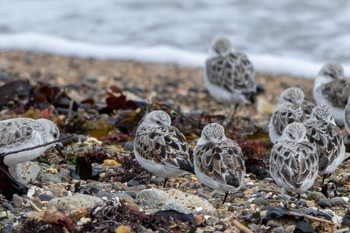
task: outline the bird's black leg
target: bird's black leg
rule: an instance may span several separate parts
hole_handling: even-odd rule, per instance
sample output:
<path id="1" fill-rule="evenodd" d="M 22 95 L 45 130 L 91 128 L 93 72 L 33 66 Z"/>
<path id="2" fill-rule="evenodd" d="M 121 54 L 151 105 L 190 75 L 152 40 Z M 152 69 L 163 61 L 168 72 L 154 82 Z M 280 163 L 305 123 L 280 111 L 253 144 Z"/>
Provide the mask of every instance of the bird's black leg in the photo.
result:
<path id="1" fill-rule="evenodd" d="M 165 178 L 164 181 L 163 189 L 164 188 L 166 187 L 166 184 L 168 180 L 168 178 Z"/>
<path id="2" fill-rule="evenodd" d="M 63 148 L 63 144 L 61 143 L 57 143 L 55 146 L 55 148 L 62 157 L 65 157 L 65 155 L 62 150 Z"/>
<path id="3" fill-rule="evenodd" d="M 223 204 L 224 204 L 228 196 L 229 192 L 226 192 L 223 200 Z"/>

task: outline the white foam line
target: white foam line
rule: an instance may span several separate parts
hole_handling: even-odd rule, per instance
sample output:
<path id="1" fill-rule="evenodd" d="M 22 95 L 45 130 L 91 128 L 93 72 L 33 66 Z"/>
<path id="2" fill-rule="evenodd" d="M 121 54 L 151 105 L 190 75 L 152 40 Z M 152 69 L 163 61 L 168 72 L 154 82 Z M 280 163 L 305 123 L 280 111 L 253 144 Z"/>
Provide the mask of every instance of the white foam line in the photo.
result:
<path id="1" fill-rule="evenodd" d="M 25 50 L 43 52 L 69 56 L 75 56 L 85 58 L 108 59 L 134 60 L 136 61 L 156 63 L 173 63 L 188 66 L 203 67 L 206 59 L 206 54 L 187 51 L 168 46 L 143 47 L 119 46 L 115 46 L 99 45 L 90 43 L 74 41 L 52 36 L 33 33 L 19 33 L 15 34 L 0 34 L 0 49 L 5 50 Z M 248 54 L 255 67 L 258 72 L 262 72 L 274 74 L 286 74 L 308 78 L 313 78 L 318 72 L 322 65 L 321 63 L 317 63 L 306 61 L 299 59 L 287 58 L 270 55 L 252 54 Z M 350 70 L 350 66 L 344 66 L 345 70 Z"/>

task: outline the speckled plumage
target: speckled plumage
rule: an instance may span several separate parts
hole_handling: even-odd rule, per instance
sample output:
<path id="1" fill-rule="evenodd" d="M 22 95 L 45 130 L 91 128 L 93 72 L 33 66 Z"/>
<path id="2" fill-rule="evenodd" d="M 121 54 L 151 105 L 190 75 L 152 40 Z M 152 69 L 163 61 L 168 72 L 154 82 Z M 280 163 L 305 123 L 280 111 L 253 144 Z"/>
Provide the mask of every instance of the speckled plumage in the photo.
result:
<path id="1" fill-rule="evenodd" d="M 343 68 L 340 64 L 336 63 L 326 63 L 321 69 L 314 82 L 313 92 L 313 96 L 317 104 L 317 105 L 326 104 L 332 108 L 333 115 L 336 122 L 339 127 L 344 127 L 344 110 L 349 100 L 350 94 L 350 80 L 345 78 Z"/>
<path id="2" fill-rule="evenodd" d="M 237 191 L 242 185 L 245 172 L 245 168 L 242 151 L 239 145 L 232 140 L 227 138 L 224 133 L 224 129 L 220 124 L 214 123 L 206 125 L 203 130 L 200 138 L 194 150 L 194 165 L 196 174 L 201 183 L 211 188 L 224 192 Z"/>
<path id="3" fill-rule="evenodd" d="M 283 91 L 278 100 L 274 111 L 270 119 L 269 126 L 269 136 L 272 143 L 275 143 L 280 136 L 281 136 L 284 129 L 287 125 L 293 122 L 302 122 L 307 119 L 310 115 L 315 105 L 312 103 L 304 99 L 304 94 L 302 90 L 296 87 L 292 87 L 287 89 Z"/>
<path id="4" fill-rule="evenodd" d="M 37 158 L 41 155 L 48 149 L 55 146 L 55 143 L 42 147 L 30 150 L 4 155 L 4 154 L 41 145 L 57 140 L 60 135 L 59 129 L 57 127 L 52 121 L 45 119 L 40 119 L 36 120 L 28 118 L 15 118 L 6 120 L 0 121 L 0 153 L 2 154 L 0 162 L 0 169 L 5 175 L 5 177 L 12 187 L 17 192 L 22 194 L 27 192 L 28 188 L 19 182 L 13 177 L 15 174 L 15 168 L 16 164 Z M 8 192 L 8 189 L 0 191 Z"/>
<path id="5" fill-rule="evenodd" d="M 175 127 L 171 125 L 171 118 L 166 112 L 158 110 L 159 111 L 153 111 L 145 116 L 142 122 L 137 129 L 134 144 L 134 153 L 136 158 L 140 165 L 150 172 L 157 176 L 165 178 L 175 177 L 189 172 L 193 172 L 193 165 L 190 159 L 186 140 L 183 134 Z"/>
<path id="6" fill-rule="evenodd" d="M 47 143 L 59 139 L 60 133 L 56 125 L 52 121 L 45 119 L 40 119 L 36 120 L 28 118 L 16 118 L 0 121 L 0 153 L 5 153 L 32 147 Z M 47 149 L 55 146 L 55 143 L 47 146 L 31 150 L 8 155 L 4 158 L 4 162 L 7 166 L 11 166 L 16 164 L 22 162 L 34 159 L 38 157 L 46 151 Z"/>
<path id="7" fill-rule="evenodd" d="M 219 37 L 214 43 L 211 48 L 211 57 L 206 60 L 206 68 L 204 80 L 208 89 L 211 94 L 217 101 L 225 103 L 246 104 L 254 104 L 256 101 L 256 93 L 255 74 L 253 65 L 244 53 L 237 52 L 233 52 L 231 43 L 226 37 Z"/>
<path id="8" fill-rule="evenodd" d="M 282 135 L 273 147 L 271 151 L 269 168 L 271 177 L 275 180 L 276 184 L 280 186 L 283 189 L 293 193 L 299 193 L 304 192 L 310 188 L 314 183 L 318 173 L 318 159 L 315 145 L 307 139 L 305 126 L 301 123 L 294 122 L 288 125 L 284 130 Z"/>
<path id="9" fill-rule="evenodd" d="M 350 134 L 350 102 L 349 102 L 346 107 L 345 110 L 345 126 L 348 133 Z"/>
<path id="10" fill-rule="evenodd" d="M 338 165 L 344 160 L 345 156 L 345 148 L 342 137 L 341 132 L 338 126 L 336 126 L 333 116 L 332 111 L 330 107 L 326 105 L 319 105 L 314 108 L 312 113 L 310 117 L 304 124 L 307 130 L 307 136 L 310 142 L 315 144 L 317 152 L 319 159 L 319 175 L 325 175 L 334 172 Z"/>

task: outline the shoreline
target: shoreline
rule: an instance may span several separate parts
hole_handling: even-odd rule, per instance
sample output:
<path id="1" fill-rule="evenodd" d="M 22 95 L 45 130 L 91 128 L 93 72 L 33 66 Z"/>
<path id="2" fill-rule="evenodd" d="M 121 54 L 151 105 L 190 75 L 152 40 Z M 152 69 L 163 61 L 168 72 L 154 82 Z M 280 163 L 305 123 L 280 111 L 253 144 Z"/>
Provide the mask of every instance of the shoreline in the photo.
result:
<path id="1" fill-rule="evenodd" d="M 144 87 L 145 91 L 149 94 L 153 91 L 155 86 L 160 85 L 166 85 L 165 77 L 170 81 L 184 83 L 184 88 L 180 88 L 180 92 L 195 86 L 201 90 L 206 89 L 203 80 L 203 68 L 174 64 L 140 62 L 131 60 L 122 60 L 83 58 L 71 56 L 57 55 L 48 53 L 14 50 L 0 50 L 0 70 L 13 74 L 14 77 L 19 77 L 26 78 L 33 81 L 45 81 L 51 84 L 58 85 L 64 85 L 76 83 L 88 77 L 96 77 L 100 83 L 109 84 L 118 84 L 124 86 Z M 302 77 L 287 75 L 280 75 L 264 73 L 256 73 L 256 80 L 264 86 L 266 91 L 265 98 L 269 103 L 274 103 L 281 92 L 285 89 L 292 86 L 299 86 L 305 93 L 306 99 L 313 101 L 312 96 L 312 90 L 313 80 Z M 140 85 L 140 78 L 143 82 Z"/>
<path id="2" fill-rule="evenodd" d="M 111 208 L 117 215 L 114 220 L 125 219 L 122 223 L 114 222 L 116 228 L 123 224 L 130 228 L 149 229 L 144 223 L 134 220 L 140 215 L 152 219 L 157 218 L 152 214 L 164 207 L 154 208 L 147 204 L 174 196 L 174 190 L 184 196 L 184 200 L 195 198 L 201 201 L 181 208 L 180 213 L 190 213 L 194 210 L 202 209 L 192 218 L 198 220 L 194 226 L 183 221 L 175 220 L 181 224 L 179 232 L 188 232 L 188 227 L 211 232 L 235 229 L 238 223 L 253 230 L 264 229 L 276 231 L 276 221 L 285 229 L 298 225 L 297 219 L 287 223 L 282 220 L 270 218 L 269 208 L 280 208 L 281 204 L 290 209 L 290 213 L 307 213 L 313 207 L 331 209 L 338 219 L 347 217 L 349 186 L 346 182 L 347 177 L 339 175 L 348 172 L 349 162 L 343 162 L 333 175 L 339 184 L 343 184 L 336 197 L 329 191 L 329 200 L 324 196 L 320 177 L 315 183 L 314 187 L 307 192 L 302 194 L 300 200 L 291 197 L 287 202 L 275 184 L 267 179 L 267 159 L 272 145 L 268 140 L 267 126 L 277 98 L 284 89 L 294 86 L 300 86 L 305 92 L 306 98 L 310 100 L 313 81 L 284 75 L 276 75 L 257 73 L 256 80 L 265 87 L 265 93 L 258 97 L 258 106 L 240 106 L 236 116 L 226 127 L 226 133 L 229 138 L 234 138 L 241 147 L 244 155 L 247 172 L 241 190 L 229 196 L 229 201 L 222 205 L 222 193 L 204 187 L 194 175 L 170 179 L 168 188 L 163 188 L 163 182 L 153 178 L 138 165 L 133 155 L 133 142 L 137 125 L 147 111 L 159 109 L 166 110 L 172 117 L 173 125 L 183 132 L 192 151 L 204 125 L 210 122 L 223 122 L 230 113 L 230 106 L 219 104 L 211 97 L 205 86 L 203 78 L 203 69 L 169 64 L 159 64 L 143 63 L 132 61 L 87 59 L 21 51 L 0 52 L 0 85 L 10 80 L 25 78 L 30 80 L 32 90 L 45 86 L 45 92 L 36 91 L 37 97 L 34 102 L 40 104 L 43 97 L 47 102 L 44 109 L 32 105 L 21 116 L 49 117 L 60 126 L 62 135 L 71 134 L 79 135 L 79 142 L 69 142 L 65 147 L 66 158 L 62 158 L 56 153 L 47 153 L 46 157 L 50 165 L 36 160 L 25 164 L 25 173 L 29 173 L 27 164 L 39 166 L 42 170 L 34 179 L 36 183 L 30 184 L 35 191 L 31 200 L 41 210 L 47 209 L 49 202 L 39 198 L 45 194 L 58 203 L 65 201 L 60 211 L 73 214 L 68 215 L 68 220 L 74 219 L 71 228 L 82 229 L 86 232 L 97 227 L 104 227 L 111 223 L 105 221 L 104 215 L 92 215 L 96 212 L 88 208 L 69 204 L 94 199 L 104 213 L 110 213 Z M 110 94 L 109 86 L 115 86 L 123 90 L 127 100 L 141 98 L 147 107 L 138 107 L 134 109 L 113 108 L 106 112 L 102 111 Z M 0 220 L 0 230 L 9 225 L 15 229 L 27 229 L 29 224 L 40 227 L 47 222 L 22 218 L 22 216 L 35 217 L 39 214 L 20 204 L 11 210 L 19 221 L 15 227 L 13 218 Z M 320 225 L 317 229 L 339 229 L 340 223 L 319 214 L 308 223 L 312 228 L 320 220 L 332 225 Z M 72 100 L 76 101 L 82 107 L 72 111 L 73 103 L 68 105 L 64 98 L 60 99 L 50 98 L 55 87 L 65 93 Z M 143 202 L 142 192 L 156 192 L 150 196 L 162 195 L 160 199 Z M 11 109 L 3 109 L 1 118 L 6 119 L 21 115 Z M 169 201 L 176 206 L 183 201 L 177 197 Z M 118 104 L 126 101 L 118 99 L 120 93 L 116 91 L 114 96 Z M 85 174 L 98 174 L 98 181 L 93 180 Z M 88 99 L 93 100 L 94 105 L 80 103 Z M 59 112 L 60 103 L 66 104 L 61 110 L 67 110 Z M 82 209 L 88 218 L 78 214 Z M 173 226 L 172 220 L 168 220 L 167 226 Z M 51 88 L 38 82 L 50 83 Z M 73 177 L 73 172 L 81 177 Z M 125 206 L 119 210 L 120 203 Z M 125 213 L 122 218 L 118 213 Z M 68 193 L 75 195 L 72 199 Z M 94 164 L 91 168 L 86 164 Z"/>

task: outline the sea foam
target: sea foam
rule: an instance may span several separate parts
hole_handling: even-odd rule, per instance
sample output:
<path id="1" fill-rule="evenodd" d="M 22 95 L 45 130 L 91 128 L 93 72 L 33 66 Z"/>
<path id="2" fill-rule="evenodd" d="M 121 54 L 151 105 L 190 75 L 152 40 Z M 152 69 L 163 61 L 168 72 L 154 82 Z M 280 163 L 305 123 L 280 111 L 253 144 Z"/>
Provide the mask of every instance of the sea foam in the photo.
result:
<path id="1" fill-rule="evenodd" d="M 75 41 L 48 35 L 33 33 L 18 33 L 14 34 L 0 34 L 0 50 L 16 50 L 35 51 L 55 54 L 67 56 L 74 56 L 84 58 L 106 59 L 125 60 L 133 60 L 142 62 L 159 63 L 169 63 L 195 67 L 203 67 L 208 54 L 189 51 L 169 46 L 163 45 L 148 47 L 137 47 L 125 45 L 102 45 L 91 43 Z M 286 74 L 306 78 L 314 78 L 323 64 L 300 59 L 277 56 L 265 54 L 248 54 L 249 58 L 253 63 L 257 71 L 272 74 Z M 350 66 L 345 64 L 344 68 L 346 73 L 350 71 Z"/>

